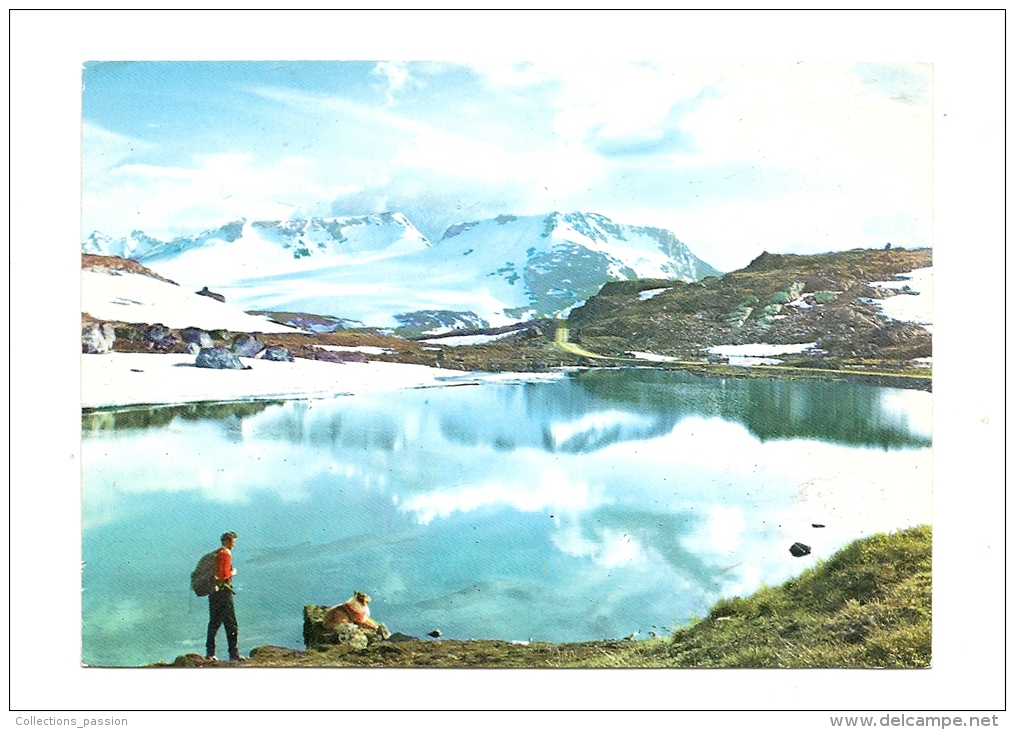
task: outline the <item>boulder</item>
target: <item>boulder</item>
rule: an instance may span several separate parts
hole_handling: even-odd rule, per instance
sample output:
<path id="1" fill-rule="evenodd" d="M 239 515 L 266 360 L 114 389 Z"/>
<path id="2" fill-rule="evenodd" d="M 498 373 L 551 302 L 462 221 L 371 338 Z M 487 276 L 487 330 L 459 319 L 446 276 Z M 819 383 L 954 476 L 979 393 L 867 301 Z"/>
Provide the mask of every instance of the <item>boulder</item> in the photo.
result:
<path id="1" fill-rule="evenodd" d="M 197 667 L 216 664 L 217 662 L 210 660 L 199 654 L 191 653 L 177 656 L 171 666 L 180 667 Z"/>
<path id="2" fill-rule="evenodd" d="M 176 341 L 169 328 L 160 323 L 156 323 L 149 326 L 145 331 L 144 338 L 149 347 L 153 347 L 163 349 L 171 347 Z"/>
<path id="3" fill-rule="evenodd" d="M 250 334 L 239 334 L 234 339 L 231 345 L 231 350 L 239 357 L 254 357 L 260 352 L 265 349 L 265 345 Z"/>
<path id="4" fill-rule="evenodd" d="M 790 553 L 795 557 L 803 557 L 811 553 L 811 547 L 799 542 L 795 542 L 789 549 Z"/>
<path id="5" fill-rule="evenodd" d="M 224 295 L 212 292 L 211 292 L 206 285 L 201 291 L 195 292 L 199 295 L 209 297 L 223 303 L 226 301 Z"/>
<path id="6" fill-rule="evenodd" d="M 195 344 L 201 349 L 214 347 L 214 341 L 209 333 L 200 329 L 191 327 L 181 330 L 180 334 L 184 341 L 190 344 Z"/>
<path id="7" fill-rule="evenodd" d="M 236 355 L 230 351 L 224 348 L 202 348 L 198 353 L 195 361 L 195 365 L 200 368 L 223 369 L 234 369 L 241 370 L 250 369 L 250 366 L 244 366 Z"/>
<path id="8" fill-rule="evenodd" d="M 418 637 L 411 636 L 400 632 L 394 632 L 388 637 L 388 641 L 394 643 L 410 641 L 419 641 Z"/>
<path id="9" fill-rule="evenodd" d="M 307 648 L 324 647 L 336 645 L 346 645 L 358 649 L 364 649 L 370 644 L 390 638 L 392 633 L 381 623 L 376 631 L 367 631 L 353 624 L 347 623 L 341 624 L 334 629 L 325 628 L 324 621 L 325 615 L 330 607 L 307 604 L 304 608 L 304 624 L 303 629 L 304 641 Z"/>
<path id="10" fill-rule="evenodd" d="M 113 325 L 108 323 L 92 323 L 82 328 L 82 353 L 87 354 L 103 354 L 111 352 L 113 348 L 113 344 L 116 338 Z"/>
<path id="11" fill-rule="evenodd" d="M 270 346 L 264 352 L 263 359 L 267 360 L 285 362 L 293 362 L 294 359 L 290 352 L 284 346 Z"/>

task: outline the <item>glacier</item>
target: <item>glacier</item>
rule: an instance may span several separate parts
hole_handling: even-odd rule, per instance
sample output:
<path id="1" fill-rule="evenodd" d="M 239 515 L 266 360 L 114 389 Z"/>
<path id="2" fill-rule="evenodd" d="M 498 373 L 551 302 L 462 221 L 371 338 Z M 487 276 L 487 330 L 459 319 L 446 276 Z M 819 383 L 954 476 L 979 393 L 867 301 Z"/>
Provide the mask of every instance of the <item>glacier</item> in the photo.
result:
<path id="1" fill-rule="evenodd" d="M 82 251 L 133 258 L 152 270 L 189 288 L 208 286 L 245 310 L 303 312 L 342 318 L 415 336 L 440 329 L 469 329 L 501 326 L 538 317 L 561 317 L 594 294 L 608 281 L 641 278 L 693 281 L 719 273 L 665 229 L 619 224 L 598 213 L 554 213 L 521 217 L 506 214 L 487 220 L 461 222 L 448 228 L 439 242 L 432 243 L 400 212 L 365 216 L 261 221 L 240 220 L 197 235 L 161 242 L 137 231 L 119 240 L 95 232 L 83 242 Z"/>

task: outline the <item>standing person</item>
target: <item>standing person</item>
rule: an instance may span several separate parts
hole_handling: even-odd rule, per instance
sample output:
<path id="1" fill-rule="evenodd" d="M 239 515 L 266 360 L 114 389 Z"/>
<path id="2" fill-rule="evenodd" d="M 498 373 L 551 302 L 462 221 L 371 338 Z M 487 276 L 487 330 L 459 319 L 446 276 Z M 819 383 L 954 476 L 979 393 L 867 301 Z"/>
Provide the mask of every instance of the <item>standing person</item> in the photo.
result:
<path id="1" fill-rule="evenodd" d="M 220 626 L 225 626 L 230 661 L 242 661 L 237 647 L 238 635 L 238 627 L 233 600 L 234 590 L 232 586 L 232 579 L 236 572 L 232 565 L 231 553 L 238 535 L 230 530 L 221 536 L 222 547 L 217 551 L 214 588 L 209 595 L 209 621 L 206 646 L 206 659 L 216 661 L 215 650 L 216 635 Z"/>

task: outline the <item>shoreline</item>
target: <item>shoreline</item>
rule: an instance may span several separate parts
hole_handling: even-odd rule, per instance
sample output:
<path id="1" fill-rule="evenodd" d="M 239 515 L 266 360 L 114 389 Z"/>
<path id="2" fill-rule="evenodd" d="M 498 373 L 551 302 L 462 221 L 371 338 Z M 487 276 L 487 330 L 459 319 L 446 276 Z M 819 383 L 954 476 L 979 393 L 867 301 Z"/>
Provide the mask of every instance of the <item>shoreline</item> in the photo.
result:
<path id="1" fill-rule="evenodd" d="M 587 367 L 566 366 L 547 371 L 469 371 L 398 362 L 377 361 L 337 363 L 296 357 L 295 362 L 276 362 L 252 358 L 239 358 L 250 370 L 218 370 L 195 367 L 193 354 L 115 353 L 81 355 L 81 408 L 83 412 L 133 407 L 153 407 L 208 403 L 307 400 L 430 387 L 456 387 L 497 382 L 543 382 L 564 377 L 567 372 Z M 644 369 L 677 370 L 703 377 L 792 380 L 824 380 L 928 391 L 932 389 L 931 374 L 766 366 L 739 366 L 686 362 L 651 366 L 642 363 L 627 365 Z"/>
<path id="2" fill-rule="evenodd" d="M 773 587 L 762 587 L 741 598 L 719 598 L 704 617 L 658 636 L 568 642 L 514 641 L 495 639 L 433 639 L 402 636 L 396 641 L 371 641 L 363 648 L 351 644 L 315 645 L 301 649 L 268 644 L 254 647 L 244 662 L 208 661 L 196 654 L 179 655 L 172 661 L 147 664 L 143 668 L 440 668 L 744 668 L 929 668 L 932 660 L 932 613 L 931 609 L 932 527 L 925 524 L 878 533 L 847 542 L 832 557 Z"/>
<path id="3" fill-rule="evenodd" d="M 149 407 L 212 403 L 318 399 L 417 388 L 463 386 L 494 382 L 534 382 L 562 378 L 564 370 L 549 373 L 499 372 L 468 372 L 411 364 L 372 361 L 337 363 L 296 358 L 294 362 L 277 362 L 251 358 L 239 358 L 250 370 L 219 370 L 194 367 L 194 356 L 187 354 L 148 354 L 115 352 L 101 355 L 81 355 L 81 409 L 85 411 L 133 407 Z"/>

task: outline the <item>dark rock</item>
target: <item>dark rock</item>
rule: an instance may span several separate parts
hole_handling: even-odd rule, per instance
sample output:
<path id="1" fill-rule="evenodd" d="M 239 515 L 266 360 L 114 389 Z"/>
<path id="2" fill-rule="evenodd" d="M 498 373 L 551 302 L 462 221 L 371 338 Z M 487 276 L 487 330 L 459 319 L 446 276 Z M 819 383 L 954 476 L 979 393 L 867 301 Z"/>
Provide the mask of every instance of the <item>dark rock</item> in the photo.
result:
<path id="1" fill-rule="evenodd" d="M 274 660 L 292 658 L 297 657 L 304 652 L 290 648 L 271 645 L 265 645 L 251 649 L 249 657 L 261 660 Z"/>
<path id="2" fill-rule="evenodd" d="M 354 624 L 344 623 L 333 629 L 327 629 L 324 622 L 325 616 L 330 607 L 307 604 L 304 608 L 304 621 L 303 632 L 305 645 L 308 649 L 325 647 L 333 645 L 345 645 L 364 650 L 370 644 L 388 639 L 391 634 L 384 624 L 379 624 L 377 631 L 367 631 Z"/>
<path id="3" fill-rule="evenodd" d="M 789 549 L 790 553 L 795 557 L 802 557 L 811 553 L 811 547 L 799 542 L 795 542 Z"/>
<path id="4" fill-rule="evenodd" d="M 442 634 L 442 633 L 439 629 L 435 629 L 427 634 L 429 636 L 433 638 L 439 638 Z"/>
<path id="5" fill-rule="evenodd" d="M 815 528 L 824 528 L 825 526 L 824 524 L 816 523 L 812 523 L 812 527 Z"/>
<path id="6" fill-rule="evenodd" d="M 272 361 L 289 362 L 293 362 L 294 359 L 290 352 L 284 346 L 270 346 L 264 352 L 263 359 Z"/>
<path id="7" fill-rule="evenodd" d="M 410 636 L 400 632 L 395 632 L 389 637 L 388 641 L 396 643 L 400 642 L 413 641 L 419 641 L 418 637 Z"/>
<path id="8" fill-rule="evenodd" d="M 254 357 L 260 352 L 265 349 L 265 345 L 253 336 L 248 334 L 239 334 L 234 339 L 230 347 L 233 352 L 239 357 Z"/>
<path id="9" fill-rule="evenodd" d="M 116 339 L 114 325 L 107 323 L 92 323 L 82 328 L 82 353 L 87 354 L 103 354 L 111 352 L 113 348 L 113 344 Z"/>
<path id="10" fill-rule="evenodd" d="M 250 366 L 244 366 L 235 354 L 224 348 L 203 348 L 198 353 L 195 361 L 195 365 L 202 368 L 223 369 L 234 369 L 241 370 L 250 369 Z"/>
<path id="11" fill-rule="evenodd" d="M 145 331 L 145 340 L 150 347 L 167 348 L 173 345 L 176 341 L 169 328 L 159 323 L 155 323 L 148 327 Z"/>
<path id="12" fill-rule="evenodd" d="M 217 663 L 207 659 L 201 655 L 193 653 L 188 653 L 188 654 L 177 656 L 172 665 L 176 667 L 196 667 Z"/>
<path id="13" fill-rule="evenodd" d="M 199 295 L 209 297 L 223 303 L 226 301 L 224 295 L 212 292 L 205 286 L 200 291 L 196 292 Z"/>
<path id="14" fill-rule="evenodd" d="M 191 344 L 196 344 L 200 349 L 214 347 L 214 342 L 210 334 L 203 330 L 196 328 L 186 328 L 181 330 L 180 334 L 184 341 Z"/>

